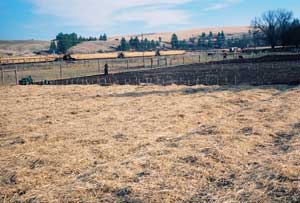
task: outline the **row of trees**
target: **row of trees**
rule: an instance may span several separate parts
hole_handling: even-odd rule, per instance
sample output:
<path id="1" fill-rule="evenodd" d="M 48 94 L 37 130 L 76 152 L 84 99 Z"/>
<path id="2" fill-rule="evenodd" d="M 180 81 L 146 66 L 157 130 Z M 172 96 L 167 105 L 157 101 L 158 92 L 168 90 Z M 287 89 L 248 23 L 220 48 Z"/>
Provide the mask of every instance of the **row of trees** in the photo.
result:
<path id="1" fill-rule="evenodd" d="M 201 49 L 218 48 L 222 48 L 226 47 L 226 41 L 224 32 L 222 31 L 223 32 L 218 32 L 217 35 L 213 35 L 212 31 L 211 33 L 210 31 L 208 35 L 207 34 L 203 32 L 198 38 L 190 38 L 188 43 L 186 40 L 178 40 L 178 36 L 174 33 L 171 38 L 171 45 L 172 49 Z"/>
<path id="2" fill-rule="evenodd" d="M 187 41 L 185 40 L 178 40 L 178 36 L 174 33 L 171 38 L 171 43 L 172 49 L 187 49 L 188 47 Z"/>
<path id="3" fill-rule="evenodd" d="M 107 41 L 107 35 L 105 33 L 102 35 L 100 35 L 99 40 L 102 41 Z"/>
<path id="4" fill-rule="evenodd" d="M 87 41 L 97 41 L 98 39 L 95 37 L 90 37 L 86 38 L 86 37 L 79 36 L 75 33 L 68 34 L 60 33 L 56 36 L 56 39 L 52 41 L 51 42 L 49 52 L 52 53 L 66 53 L 68 49 L 82 42 Z M 99 40 L 101 41 L 106 41 L 107 39 L 107 35 L 105 34 L 101 35 L 100 34 Z"/>
<path id="5" fill-rule="evenodd" d="M 300 43 L 300 24 L 299 19 L 294 18 L 293 12 L 281 9 L 276 10 L 271 10 L 263 13 L 261 17 L 255 18 L 252 22 L 252 26 L 256 33 L 260 33 L 266 42 L 273 48 L 278 45 L 285 46 L 292 45 L 298 47 Z"/>
<path id="6" fill-rule="evenodd" d="M 145 51 L 154 50 L 161 45 L 160 44 L 158 41 L 151 40 L 151 41 L 146 38 L 141 40 L 140 41 L 138 37 L 132 38 L 132 36 L 128 42 L 126 42 L 128 41 L 124 38 L 121 39 L 121 42 L 118 48 L 119 51 L 126 51 L 130 50 L 141 51 Z"/>

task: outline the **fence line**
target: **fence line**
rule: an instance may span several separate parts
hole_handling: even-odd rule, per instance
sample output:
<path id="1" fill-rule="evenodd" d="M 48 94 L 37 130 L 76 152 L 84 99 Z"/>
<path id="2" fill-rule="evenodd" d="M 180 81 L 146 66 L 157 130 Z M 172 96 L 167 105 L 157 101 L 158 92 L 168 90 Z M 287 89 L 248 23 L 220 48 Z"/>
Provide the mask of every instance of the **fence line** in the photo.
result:
<path id="1" fill-rule="evenodd" d="M 297 61 L 284 62 L 286 61 L 257 63 L 254 64 L 250 62 L 245 62 L 245 63 L 203 64 L 199 65 L 197 64 L 186 67 L 174 67 L 167 70 L 163 69 L 152 71 L 148 69 L 147 71 L 134 71 L 121 74 L 115 74 L 107 76 L 101 75 L 87 77 L 50 81 L 50 85 L 85 84 L 113 85 L 111 84 L 127 85 L 151 84 L 168 85 L 174 84 L 181 85 L 195 85 L 199 84 L 212 85 L 237 85 L 241 84 L 256 85 L 285 84 L 300 84 L 300 63 Z"/>
<path id="2" fill-rule="evenodd" d="M 104 60 L 100 59 L 69 62 L 62 61 L 58 62 L 31 64 L 5 65 L 1 67 L 1 85 L 5 85 L 18 84 L 18 80 L 25 77 L 31 76 L 35 82 L 47 80 L 53 80 L 89 76 L 102 74 L 104 73 L 103 69 L 106 62 L 109 66 L 109 73 L 127 72 L 128 71 L 148 69 L 168 67 L 198 63 L 203 63 L 215 61 L 220 61 L 233 59 L 237 59 L 240 54 L 229 54 L 225 60 L 222 53 L 216 54 L 209 56 L 205 53 L 198 53 L 193 55 L 175 56 L 152 57 L 148 58 L 149 57 L 118 59 L 112 59 Z M 243 54 L 243 58 L 254 58 L 262 56 L 261 54 L 254 55 L 252 54 Z"/>

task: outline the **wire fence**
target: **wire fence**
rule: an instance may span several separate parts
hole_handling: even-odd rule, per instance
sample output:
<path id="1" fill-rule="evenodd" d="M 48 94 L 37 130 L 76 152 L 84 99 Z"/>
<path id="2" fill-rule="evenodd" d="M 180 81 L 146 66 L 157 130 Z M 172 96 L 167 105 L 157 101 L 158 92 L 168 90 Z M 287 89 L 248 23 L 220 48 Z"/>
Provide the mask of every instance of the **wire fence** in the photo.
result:
<path id="1" fill-rule="evenodd" d="M 262 56 L 262 54 L 228 54 L 225 60 L 223 53 L 215 53 L 211 54 L 198 52 L 191 53 L 181 56 L 168 56 L 131 58 L 123 59 L 115 59 L 105 60 L 101 59 L 97 60 L 65 61 L 58 61 L 46 63 L 19 64 L 9 65 L 1 65 L 1 78 L 0 85 L 11 85 L 18 84 L 19 80 L 26 77 L 31 76 L 35 82 L 50 80 L 54 80 L 80 77 L 104 74 L 104 65 L 108 63 L 109 69 L 109 73 L 127 72 L 128 71 L 148 69 L 168 67 L 200 63 L 205 63 L 215 61 L 220 61 L 234 59 L 238 59 L 241 55 L 245 58 L 253 58 Z"/>

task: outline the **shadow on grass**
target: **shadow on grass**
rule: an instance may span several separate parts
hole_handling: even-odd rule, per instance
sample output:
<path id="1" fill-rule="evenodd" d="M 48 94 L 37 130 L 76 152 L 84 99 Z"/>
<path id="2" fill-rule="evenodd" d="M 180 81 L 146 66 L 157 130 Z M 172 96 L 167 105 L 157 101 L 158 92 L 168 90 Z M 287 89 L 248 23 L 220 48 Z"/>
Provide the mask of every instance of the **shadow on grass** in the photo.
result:
<path id="1" fill-rule="evenodd" d="M 162 96 L 166 96 L 172 94 L 178 94 L 187 95 L 201 93 L 210 93 L 227 91 L 230 92 L 238 92 L 256 89 L 263 90 L 271 90 L 269 89 L 276 90 L 282 92 L 284 92 L 297 87 L 298 86 L 280 85 L 271 85 L 267 86 L 206 86 L 194 88 L 190 87 L 191 88 L 182 88 L 178 90 L 167 90 L 163 91 L 159 90 L 160 91 L 154 90 L 146 91 L 128 92 L 120 94 L 112 94 L 108 96 L 113 97 L 140 97 L 152 95 Z"/>

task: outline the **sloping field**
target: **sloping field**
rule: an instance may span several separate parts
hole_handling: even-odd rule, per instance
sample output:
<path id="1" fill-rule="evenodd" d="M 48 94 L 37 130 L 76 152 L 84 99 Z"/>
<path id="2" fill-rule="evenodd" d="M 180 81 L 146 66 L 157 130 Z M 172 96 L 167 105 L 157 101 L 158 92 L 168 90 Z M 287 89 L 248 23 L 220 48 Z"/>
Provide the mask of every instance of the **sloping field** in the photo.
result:
<path id="1" fill-rule="evenodd" d="M 0 202 L 179 202 L 300 202 L 300 88 L 283 86 L 241 87 L 196 86 L 192 88 L 174 85 L 165 87 L 157 86 L 112 86 L 108 87 L 92 86 L 22 86 L 1 87 L 0 116 Z"/>
<path id="2" fill-rule="evenodd" d="M 34 52 L 44 51 L 49 49 L 50 41 L 30 40 L 0 40 L 0 56 L 19 56 L 34 55 Z M 70 49 L 70 53 L 87 53 L 108 52 L 115 51 L 120 43 L 120 39 L 124 36 L 111 36 L 107 41 L 96 41 L 84 42 Z M 187 40 L 191 37 L 195 37 L 200 36 L 202 32 L 206 32 L 208 34 L 211 30 L 214 34 L 223 30 L 227 34 L 231 36 L 238 36 L 243 33 L 247 33 L 250 27 L 244 26 L 236 26 L 234 27 L 222 27 L 202 28 L 192 29 L 180 31 L 175 32 L 180 39 L 185 39 Z M 163 33 L 158 33 L 144 34 L 144 38 L 148 38 L 150 40 L 159 40 L 160 36 L 164 42 L 170 42 L 173 32 L 161 32 Z M 141 40 L 141 35 L 139 34 L 137 35 L 128 35 L 124 37 L 128 38 L 138 36 Z"/>
<path id="3" fill-rule="evenodd" d="M 74 47 L 69 50 L 70 53 L 88 53 L 107 52 L 111 52 L 116 50 L 120 43 L 120 41 L 123 36 L 112 36 L 106 41 L 94 41 L 84 42 Z M 190 37 L 197 37 L 203 33 L 204 31 L 207 35 L 211 30 L 215 34 L 219 32 L 224 31 L 227 37 L 233 37 L 231 36 L 240 37 L 241 34 L 248 33 L 249 27 L 245 26 L 236 26 L 234 27 L 221 27 L 201 28 L 193 29 L 178 31 L 175 32 L 181 40 L 184 39 L 189 40 Z M 170 42 L 173 32 L 163 32 L 161 33 L 156 33 L 144 34 L 143 37 L 152 40 L 158 41 L 161 36 L 163 42 Z M 132 37 L 138 36 L 141 40 L 142 39 L 141 33 L 136 35 L 128 35 L 124 37 L 128 40 Z"/>
<path id="4" fill-rule="evenodd" d="M 184 39 L 189 40 L 190 37 L 196 37 L 200 35 L 201 35 L 204 31 L 207 35 L 210 31 L 216 34 L 219 32 L 224 31 L 225 35 L 236 36 L 240 36 L 241 34 L 248 33 L 249 29 L 252 29 L 247 26 L 228 26 L 226 27 L 211 27 L 207 28 L 203 27 L 204 28 L 198 28 L 183 30 L 172 32 L 151 33 L 147 34 L 147 33 L 143 35 L 145 39 L 146 38 L 150 40 L 159 40 L 159 37 L 161 37 L 163 42 L 164 41 L 169 42 L 171 41 L 171 37 L 173 33 L 176 33 L 178 37 L 180 40 Z M 130 37 L 134 37 L 138 35 L 128 35 L 128 36 L 125 37 L 130 40 Z M 141 34 L 137 36 L 141 39 Z M 119 37 L 115 37 L 113 38 L 117 38 Z"/>
<path id="5" fill-rule="evenodd" d="M 0 56 L 11 56 L 11 55 L 15 56 L 34 55 L 34 52 L 38 51 L 47 50 L 49 49 L 50 43 L 49 41 L 29 40 L 12 40 L 10 41 L 0 40 Z"/>
<path id="6" fill-rule="evenodd" d="M 109 41 L 93 41 L 83 42 L 69 49 L 69 53 L 92 53 L 107 52 L 111 52 L 116 51 L 117 47 L 119 46 L 120 42 L 112 39 L 107 40 Z"/>

